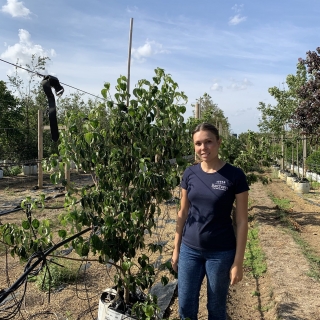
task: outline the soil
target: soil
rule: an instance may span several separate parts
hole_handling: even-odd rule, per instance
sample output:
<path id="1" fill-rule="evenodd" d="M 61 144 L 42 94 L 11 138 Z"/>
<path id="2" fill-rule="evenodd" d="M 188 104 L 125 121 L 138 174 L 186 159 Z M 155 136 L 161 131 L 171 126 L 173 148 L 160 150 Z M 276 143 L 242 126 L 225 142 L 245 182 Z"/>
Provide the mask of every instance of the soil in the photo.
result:
<path id="1" fill-rule="evenodd" d="M 269 197 L 273 196 L 279 199 L 289 199 L 293 207 L 287 213 L 287 220 L 299 239 L 303 240 L 313 251 L 318 260 L 318 275 L 320 271 L 320 206 L 310 203 L 310 199 L 316 204 L 318 199 L 314 193 L 299 196 L 280 179 L 274 179 L 266 186 L 259 183 L 252 185 L 249 195 L 251 206 L 249 212 L 251 226 L 258 226 L 261 246 L 266 256 L 267 272 L 257 279 L 251 275 L 249 270 L 245 270 L 244 278 L 239 284 L 230 287 L 227 306 L 228 320 L 274 320 L 278 319 L 313 320 L 320 320 L 320 290 L 319 281 L 310 276 L 311 268 L 300 247 L 294 240 L 281 218 L 279 209 Z M 95 261 L 98 257 L 90 256 L 87 264 L 69 259 L 65 262 L 66 266 L 73 264 L 81 269 L 77 272 L 78 278 L 74 283 L 63 283 L 51 292 L 49 301 L 49 294 L 40 290 L 36 282 L 28 282 L 25 297 L 20 307 L 20 314 L 15 315 L 12 319 L 44 319 L 73 320 L 97 319 L 98 301 L 103 289 L 113 286 L 113 268 L 109 265 L 102 265 Z M 0 180 L 0 212 L 12 209 L 19 204 L 21 200 L 30 195 L 35 197 L 42 192 L 51 197 L 46 203 L 50 208 L 62 206 L 63 197 L 54 197 L 64 192 L 62 188 L 58 189 L 49 182 L 48 176 L 44 176 L 44 189 L 36 190 L 37 178 L 29 177 L 4 178 Z M 156 264 L 167 261 L 171 257 L 177 207 L 174 201 L 163 205 L 156 232 L 146 240 L 151 242 L 160 241 L 168 241 L 161 256 L 153 254 L 149 259 Z M 20 277 L 24 271 L 24 264 L 6 254 L 2 245 L 0 249 L 0 289 L 6 289 Z M 53 223 L 53 228 L 59 228 L 57 217 L 61 210 L 47 209 L 39 213 L 40 217 L 50 219 Z M 1 224 L 20 221 L 26 217 L 23 210 L 8 215 L 0 216 Z M 204 282 L 200 296 L 199 319 L 207 319 L 206 304 L 206 288 Z M 175 294 L 165 315 L 171 319 L 178 319 L 178 298 Z M 91 179 L 89 175 L 73 173 L 71 177 L 75 185 L 91 184 Z M 15 310 L 11 309 L 4 313 L 5 307 L 17 305 L 13 300 L 0 305 L 0 319 Z M 23 296 L 24 290 L 23 286 L 16 291 L 17 302 Z M 72 252 L 66 257 L 80 259 Z M 162 274 L 159 271 L 157 278 L 158 282 Z M 179 197 L 178 192 L 175 197 Z"/>

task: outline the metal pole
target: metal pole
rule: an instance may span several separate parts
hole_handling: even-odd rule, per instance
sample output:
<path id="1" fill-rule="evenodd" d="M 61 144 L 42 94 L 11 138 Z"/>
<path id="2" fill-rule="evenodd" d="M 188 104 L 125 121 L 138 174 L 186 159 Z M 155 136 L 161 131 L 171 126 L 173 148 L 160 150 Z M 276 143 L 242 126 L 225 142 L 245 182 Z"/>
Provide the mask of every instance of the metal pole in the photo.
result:
<path id="1" fill-rule="evenodd" d="M 132 39 L 133 20 L 133 18 L 132 17 L 130 20 L 129 43 L 128 54 L 128 64 L 127 81 L 127 91 L 128 95 L 127 100 L 127 107 L 129 107 L 129 103 L 130 85 L 130 75 L 131 57 Z"/>

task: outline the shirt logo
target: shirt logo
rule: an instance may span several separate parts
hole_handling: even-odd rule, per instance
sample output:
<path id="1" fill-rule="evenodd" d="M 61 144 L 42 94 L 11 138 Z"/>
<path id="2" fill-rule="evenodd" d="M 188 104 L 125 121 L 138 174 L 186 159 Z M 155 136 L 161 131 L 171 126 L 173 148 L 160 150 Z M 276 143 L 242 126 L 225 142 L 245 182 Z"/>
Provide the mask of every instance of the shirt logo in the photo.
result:
<path id="1" fill-rule="evenodd" d="M 217 190 L 227 191 L 228 189 L 228 187 L 226 185 L 226 181 L 216 181 L 216 183 L 212 183 L 212 189 Z"/>

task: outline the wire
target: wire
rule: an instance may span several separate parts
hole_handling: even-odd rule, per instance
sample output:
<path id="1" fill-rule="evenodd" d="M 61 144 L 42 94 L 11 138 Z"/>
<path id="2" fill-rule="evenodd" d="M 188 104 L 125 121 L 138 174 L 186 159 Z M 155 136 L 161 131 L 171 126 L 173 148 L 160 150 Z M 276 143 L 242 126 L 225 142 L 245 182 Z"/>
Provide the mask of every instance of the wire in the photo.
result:
<path id="1" fill-rule="evenodd" d="M 18 65 L 14 64 L 2 59 L 0 59 L 0 61 L 1 61 L 16 67 L 16 68 L 20 68 L 30 73 L 32 73 L 40 77 L 44 77 L 46 76 L 39 73 L 28 69 Z M 71 88 L 87 94 L 102 100 L 105 101 L 105 99 L 98 96 L 90 93 L 86 91 L 80 89 L 64 83 L 60 82 L 60 84 Z"/>

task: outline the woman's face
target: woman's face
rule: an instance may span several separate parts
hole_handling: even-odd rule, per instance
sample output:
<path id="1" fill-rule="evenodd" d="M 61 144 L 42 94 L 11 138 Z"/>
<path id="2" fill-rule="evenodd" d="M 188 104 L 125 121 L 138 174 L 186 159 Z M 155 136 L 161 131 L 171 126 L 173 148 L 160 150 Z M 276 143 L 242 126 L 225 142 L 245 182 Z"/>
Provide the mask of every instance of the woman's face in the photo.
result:
<path id="1" fill-rule="evenodd" d="M 221 143 L 221 139 L 218 140 L 216 136 L 210 131 L 200 131 L 195 133 L 193 137 L 195 152 L 199 157 L 202 161 L 209 162 L 215 160 L 218 156 L 219 148 Z"/>

